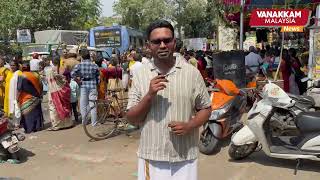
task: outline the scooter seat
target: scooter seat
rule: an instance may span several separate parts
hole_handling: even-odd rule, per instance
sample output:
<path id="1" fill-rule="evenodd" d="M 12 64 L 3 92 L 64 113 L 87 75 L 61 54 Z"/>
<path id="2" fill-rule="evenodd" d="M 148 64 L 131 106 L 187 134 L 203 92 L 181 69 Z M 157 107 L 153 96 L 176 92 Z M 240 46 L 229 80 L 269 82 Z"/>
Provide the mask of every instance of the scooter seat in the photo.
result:
<path id="1" fill-rule="evenodd" d="M 291 94 L 288 93 L 289 97 L 296 101 L 297 102 L 302 104 L 306 104 L 311 105 L 313 106 L 315 103 L 314 99 L 310 96 L 297 95 Z"/>
<path id="2" fill-rule="evenodd" d="M 296 124 L 301 133 L 306 134 L 306 133 L 319 132 L 320 130 L 320 112 L 301 112 L 296 118 Z"/>
<path id="3" fill-rule="evenodd" d="M 310 96 L 304 96 L 298 95 L 288 94 L 290 98 L 291 98 L 296 101 L 295 106 L 300 109 L 304 109 L 306 111 L 313 107 L 315 107 L 315 103 L 314 99 Z"/>

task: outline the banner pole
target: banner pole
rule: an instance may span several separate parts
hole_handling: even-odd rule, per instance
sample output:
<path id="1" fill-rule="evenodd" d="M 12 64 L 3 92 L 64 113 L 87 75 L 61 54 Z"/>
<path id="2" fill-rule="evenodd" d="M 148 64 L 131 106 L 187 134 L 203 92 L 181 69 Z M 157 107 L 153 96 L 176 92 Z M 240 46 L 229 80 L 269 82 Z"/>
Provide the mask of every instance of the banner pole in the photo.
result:
<path id="1" fill-rule="evenodd" d="M 284 46 L 284 32 L 282 32 L 282 39 L 281 46 L 280 57 L 279 62 L 276 73 L 274 77 L 274 81 L 276 81 L 277 80 L 281 65 L 282 61 L 283 58 L 282 58 Z"/>
<path id="2" fill-rule="evenodd" d="M 243 32 L 244 34 L 243 29 L 244 21 L 243 23 L 244 19 L 243 21 L 244 17 L 243 19 L 244 9 L 244 0 L 239 0 L 241 1 L 240 10 L 240 43 L 239 47 L 240 45 L 240 50 L 243 50 Z"/>

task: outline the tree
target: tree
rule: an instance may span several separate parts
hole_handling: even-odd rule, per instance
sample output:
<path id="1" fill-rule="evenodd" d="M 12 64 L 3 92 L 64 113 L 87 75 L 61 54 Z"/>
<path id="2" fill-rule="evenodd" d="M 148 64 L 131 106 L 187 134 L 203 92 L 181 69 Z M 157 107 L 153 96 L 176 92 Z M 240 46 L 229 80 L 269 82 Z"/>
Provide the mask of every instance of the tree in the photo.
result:
<path id="1" fill-rule="evenodd" d="M 32 32 L 37 30 L 56 29 L 75 29 L 86 30 L 93 26 L 97 25 L 98 20 L 101 11 L 100 6 L 100 0 L 54 0 L 56 1 L 48 0 L 7 0 L 5 1 L 0 1 L 0 23 L 0 30 L 2 39 L 9 39 L 15 37 L 15 32 L 17 29 L 24 28 L 31 29 Z"/>
<path id="2" fill-rule="evenodd" d="M 100 0 L 79 0 L 78 3 L 75 4 L 75 8 L 74 11 L 75 15 L 72 20 L 72 22 L 71 24 L 73 28 L 78 29 L 82 29 L 86 30 L 98 25 L 99 15 L 100 17 L 101 11 L 101 5 Z"/>
<path id="3" fill-rule="evenodd" d="M 208 37 L 212 36 L 215 27 L 220 21 L 224 15 L 220 8 L 223 7 L 223 2 L 216 0 L 119 0 L 115 3 L 114 8 L 115 12 L 122 17 L 121 24 L 142 30 L 146 30 L 145 29 L 149 23 L 157 19 L 165 19 L 171 21 L 181 36 L 183 30 L 186 37 L 190 38 L 199 37 Z"/>
<path id="4" fill-rule="evenodd" d="M 100 20 L 100 24 L 104 26 L 108 26 L 107 27 L 114 25 L 112 24 L 119 24 L 121 22 L 121 18 L 115 17 L 102 17 Z"/>
<path id="5" fill-rule="evenodd" d="M 175 10 L 173 15 L 174 19 L 177 23 L 177 28 L 182 28 L 183 26 L 185 36 L 188 37 L 192 38 L 201 37 L 205 37 L 207 36 L 208 28 L 210 21 L 208 22 L 207 18 L 207 14 L 206 10 L 207 4 L 206 0 L 176 0 L 172 3 L 176 3 Z"/>
<path id="6" fill-rule="evenodd" d="M 164 19 L 162 18 L 168 19 L 171 17 L 170 10 L 170 6 L 167 5 L 166 0 L 118 0 L 114 5 L 114 9 L 117 14 L 121 16 L 122 20 L 121 24 L 123 24 L 137 29 L 144 30 L 145 30 L 149 23 L 157 19 Z"/>

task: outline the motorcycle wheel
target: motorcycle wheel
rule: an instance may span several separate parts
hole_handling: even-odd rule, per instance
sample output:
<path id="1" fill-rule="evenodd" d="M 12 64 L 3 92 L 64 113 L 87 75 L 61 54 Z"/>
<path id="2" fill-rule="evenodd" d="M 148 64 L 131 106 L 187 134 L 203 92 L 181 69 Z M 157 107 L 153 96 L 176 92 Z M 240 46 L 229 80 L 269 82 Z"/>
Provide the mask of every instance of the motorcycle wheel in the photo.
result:
<path id="1" fill-rule="evenodd" d="M 238 146 L 231 143 L 228 152 L 230 157 L 234 160 L 241 160 L 247 157 L 254 152 L 258 144 L 258 142 L 253 143 L 239 146 Z"/>
<path id="2" fill-rule="evenodd" d="M 12 160 L 13 159 L 20 161 L 21 160 L 20 151 L 18 151 L 12 154 L 10 154 Z"/>
<path id="3" fill-rule="evenodd" d="M 216 136 L 214 136 L 212 131 L 211 132 L 210 128 L 206 128 L 206 129 L 202 131 L 199 143 L 199 151 L 204 154 L 209 155 L 210 155 L 217 151 L 218 149 L 219 139 L 216 138 Z M 215 135 L 217 134 L 221 134 L 221 126 L 217 124 L 215 125 L 218 127 L 214 128 L 218 131 L 214 133 Z"/>
<path id="4" fill-rule="evenodd" d="M 1 161 L 5 161 L 9 158 L 9 154 L 10 154 L 7 150 L 2 147 L 2 145 L 0 145 L 0 161 L 3 160 Z"/>

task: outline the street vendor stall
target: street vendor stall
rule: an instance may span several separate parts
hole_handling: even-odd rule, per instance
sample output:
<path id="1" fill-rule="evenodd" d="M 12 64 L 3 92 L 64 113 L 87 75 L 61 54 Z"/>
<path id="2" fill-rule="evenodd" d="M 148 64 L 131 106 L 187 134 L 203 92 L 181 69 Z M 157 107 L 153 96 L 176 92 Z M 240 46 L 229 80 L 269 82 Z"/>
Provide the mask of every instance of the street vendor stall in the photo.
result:
<path id="1" fill-rule="evenodd" d="M 309 24 L 311 12 L 307 9 L 254 9 L 251 14 L 250 25 L 252 27 L 264 27 L 281 28 L 282 35 L 281 36 L 281 44 L 280 61 L 275 74 L 273 80 L 280 85 L 282 85 L 282 82 L 278 80 L 278 77 L 282 60 L 282 55 L 284 47 L 284 41 L 285 33 L 290 32 L 303 32 L 305 27 Z"/>

